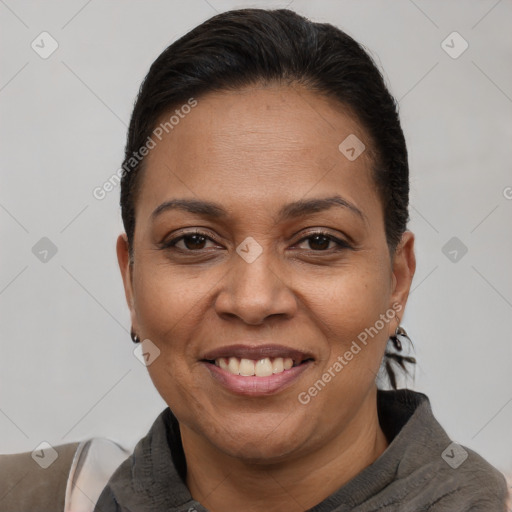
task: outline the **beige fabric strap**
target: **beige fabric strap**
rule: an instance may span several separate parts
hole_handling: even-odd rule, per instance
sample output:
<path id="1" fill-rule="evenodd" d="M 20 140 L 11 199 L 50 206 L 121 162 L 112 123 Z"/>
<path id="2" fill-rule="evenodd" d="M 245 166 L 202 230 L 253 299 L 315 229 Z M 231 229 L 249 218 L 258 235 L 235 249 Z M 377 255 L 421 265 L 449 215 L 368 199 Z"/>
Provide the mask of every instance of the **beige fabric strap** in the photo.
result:
<path id="1" fill-rule="evenodd" d="M 131 453 L 116 443 L 106 438 L 93 438 L 88 440 L 81 442 L 76 451 L 70 470 L 66 488 L 64 512 L 93 512 L 96 503 L 104 487 L 115 470 Z"/>

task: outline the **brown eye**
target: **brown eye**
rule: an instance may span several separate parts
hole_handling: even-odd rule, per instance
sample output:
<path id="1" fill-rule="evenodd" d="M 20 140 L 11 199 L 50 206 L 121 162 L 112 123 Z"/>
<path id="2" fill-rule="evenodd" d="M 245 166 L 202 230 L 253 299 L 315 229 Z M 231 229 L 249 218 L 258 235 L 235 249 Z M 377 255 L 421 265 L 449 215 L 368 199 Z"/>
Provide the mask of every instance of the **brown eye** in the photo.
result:
<path id="1" fill-rule="evenodd" d="M 203 249 L 206 242 L 207 238 L 201 235 L 195 234 L 190 235 L 186 235 L 182 237 L 183 242 L 186 248 L 190 250 L 199 249 Z"/>
<path id="2" fill-rule="evenodd" d="M 329 248 L 329 245 L 332 240 L 329 238 L 323 235 L 315 235 L 308 238 L 310 248 L 314 250 L 325 250 Z"/>
<path id="3" fill-rule="evenodd" d="M 317 233 L 313 233 L 299 241 L 299 245 L 307 243 L 307 246 L 301 248 L 308 250 L 308 249 L 317 252 L 325 252 L 335 250 L 350 249 L 350 245 L 346 242 L 340 239 L 339 239 L 328 233 L 319 232 Z M 333 246 L 329 246 L 332 242 Z"/>
<path id="4" fill-rule="evenodd" d="M 176 250 L 185 253 L 198 252 L 204 249 L 208 249 L 207 245 L 208 242 L 215 243 L 209 236 L 200 232 L 192 232 L 180 236 L 160 244 L 160 247 L 165 250 Z"/>

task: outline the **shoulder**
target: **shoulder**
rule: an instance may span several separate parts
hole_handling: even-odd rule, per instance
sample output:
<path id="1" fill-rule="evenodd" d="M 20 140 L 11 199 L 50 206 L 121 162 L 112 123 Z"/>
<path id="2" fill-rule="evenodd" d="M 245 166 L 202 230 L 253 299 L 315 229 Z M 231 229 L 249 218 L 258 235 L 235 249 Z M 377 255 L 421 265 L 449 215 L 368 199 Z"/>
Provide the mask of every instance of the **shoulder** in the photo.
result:
<path id="1" fill-rule="evenodd" d="M 452 442 L 436 461 L 428 465 L 425 469 L 423 485 L 417 487 L 411 500 L 412 505 L 417 500 L 422 503 L 431 503 L 432 507 L 428 510 L 443 512 L 455 510 L 477 512 L 505 512 L 508 494 L 507 483 L 503 474 L 478 454 L 469 448 Z"/>
<path id="2" fill-rule="evenodd" d="M 26 512 L 32 510 L 44 510 L 48 512 L 79 510 L 85 511 L 92 510 L 103 488 L 116 468 L 129 455 L 126 450 L 111 440 L 103 438 L 93 438 L 83 441 L 54 446 L 49 446 L 30 452 L 4 455 L 0 455 L 0 512 Z"/>
<path id="3" fill-rule="evenodd" d="M 389 431 L 398 430 L 388 449 L 388 455 L 393 455 L 397 462 L 395 481 L 389 486 L 396 490 L 394 494 L 396 501 L 412 505 L 414 510 L 451 511 L 504 511 L 508 492 L 505 476 L 475 451 L 452 440 L 434 416 L 427 396 L 410 390 L 401 390 L 397 392 L 385 392 L 380 394 L 382 416 Z"/>
<path id="4" fill-rule="evenodd" d="M 437 435 L 432 446 L 431 456 L 409 474 L 413 482 L 410 489 L 410 496 L 411 504 L 432 504 L 428 510 L 443 512 L 453 510 L 479 512 L 505 512 L 505 505 L 508 495 L 507 483 L 503 474 L 480 455 L 471 449 L 451 440 L 447 437 Z"/>
<path id="5" fill-rule="evenodd" d="M 464 446 L 459 447 L 467 453 L 467 459 L 463 460 L 460 466 L 454 468 L 450 467 L 446 470 L 449 475 L 456 475 L 460 473 L 460 477 L 453 478 L 458 484 L 464 494 L 468 496 L 468 501 L 475 511 L 500 510 L 504 510 L 504 506 L 507 501 L 508 493 L 508 486 L 504 475 L 496 468 L 476 452 Z M 452 453 L 444 455 L 446 457 Z"/>

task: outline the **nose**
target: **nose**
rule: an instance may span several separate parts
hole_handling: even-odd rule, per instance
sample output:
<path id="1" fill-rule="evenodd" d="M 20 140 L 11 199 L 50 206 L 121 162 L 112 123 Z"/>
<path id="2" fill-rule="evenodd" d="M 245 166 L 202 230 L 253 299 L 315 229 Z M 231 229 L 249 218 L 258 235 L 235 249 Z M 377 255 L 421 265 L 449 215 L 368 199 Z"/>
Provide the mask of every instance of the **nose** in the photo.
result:
<path id="1" fill-rule="evenodd" d="M 254 261 L 249 263 L 236 254 L 232 265 L 223 280 L 223 285 L 216 298 L 215 307 L 217 314 L 224 317 L 237 317 L 245 323 L 252 325 L 258 325 L 263 323 L 268 316 L 280 316 L 289 319 L 295 314 L 297 307 L 296 297 L 291 289 L 283 272 L 279 271 L 279 264 L 273 260 L 269 250 L 263 250 L 262 254 Z"/>

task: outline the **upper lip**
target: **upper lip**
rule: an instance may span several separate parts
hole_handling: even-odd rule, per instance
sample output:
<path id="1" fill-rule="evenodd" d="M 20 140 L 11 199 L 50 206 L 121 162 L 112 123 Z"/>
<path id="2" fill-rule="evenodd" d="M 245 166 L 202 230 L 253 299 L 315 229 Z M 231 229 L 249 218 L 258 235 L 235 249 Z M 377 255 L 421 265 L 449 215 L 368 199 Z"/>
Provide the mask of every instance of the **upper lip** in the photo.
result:
<path id="1" fill-rule="evenodd" d="M 295 364 L 299 364 L 307 359 L 312 359 L 312 355 L 307 352 L 277 344 L 252 345 L 238 344 L 233 345 L 227 345 L 210 351 L 204 354 L 201 360 L 213 361 L 219 358 L 227 358 L 231 357 L 244 358 L 254 360 L 258 360 L 266 358 L 275 358 L 279 357 L 286 358 L 292 358 Z"/>

